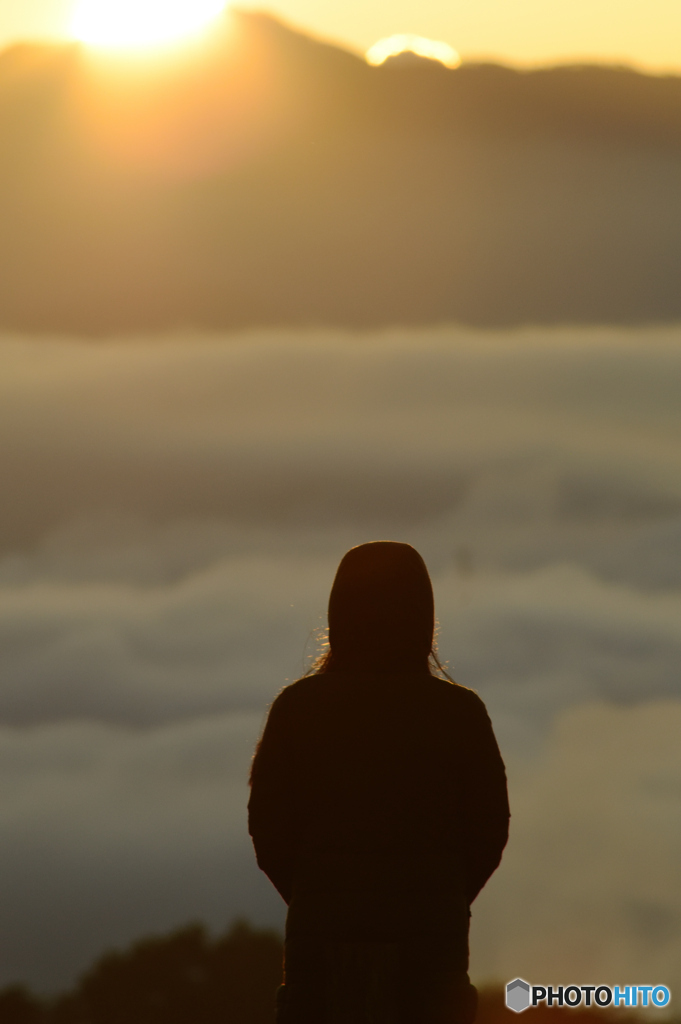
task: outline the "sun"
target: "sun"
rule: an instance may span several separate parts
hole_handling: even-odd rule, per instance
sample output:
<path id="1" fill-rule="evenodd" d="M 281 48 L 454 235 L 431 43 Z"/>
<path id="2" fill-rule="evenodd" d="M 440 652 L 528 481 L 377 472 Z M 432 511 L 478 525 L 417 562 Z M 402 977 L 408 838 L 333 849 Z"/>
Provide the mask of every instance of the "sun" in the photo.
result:
<path id="1" fill-rule="evenodd" d="M 384 38 L 375 43 L 365 54 L 367 62 L 376 66 L 382 64 L 389 58 L 404 53 L 413 53 L 420 57 L 428 58 L 437 61 L 450 68 L 457 68 L 461 62 L 459 55 L 448 43 L 434 40 L 411 34 L 399 34 Z"/>
<path id="2" fill-rule="evenodd" d="M 71 37 L 90 45 L 109 49 L 128 48 L 146 48 L 175 43 L 199 33 L 221 14 L 226 9 L 226 0 L 80 0 L 75 10 L 71 24 Z"/>

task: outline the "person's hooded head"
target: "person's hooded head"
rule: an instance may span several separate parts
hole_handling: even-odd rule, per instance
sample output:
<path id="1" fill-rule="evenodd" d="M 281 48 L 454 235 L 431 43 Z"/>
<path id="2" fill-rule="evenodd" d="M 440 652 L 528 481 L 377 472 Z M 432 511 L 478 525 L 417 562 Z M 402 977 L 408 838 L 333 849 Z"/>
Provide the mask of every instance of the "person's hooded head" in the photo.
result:
<path id="1" fill-rule="evenodd" d="M 361 544 L 348 551 L 339 564 L 331 592 L 328 611 L 329 633 L 329 665 L 336 668 L 401 670 L 405 671 L 428 670 L 428 659 L 433 647 L 434 623 L 434 602 L 431 582 L 423 559 L 411 545 L 386 541 Z"/>

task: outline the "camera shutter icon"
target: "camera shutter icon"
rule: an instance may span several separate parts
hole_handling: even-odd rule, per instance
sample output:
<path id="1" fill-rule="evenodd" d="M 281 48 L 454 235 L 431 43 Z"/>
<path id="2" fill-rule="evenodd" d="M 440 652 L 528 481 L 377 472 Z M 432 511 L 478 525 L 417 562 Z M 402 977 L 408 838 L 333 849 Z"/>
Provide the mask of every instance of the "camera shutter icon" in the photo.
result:
<path id="1" fill-rule="evenodd" d="M 530 1005 L 530 985 L 522 979 L 518 978 L 506 984 L 506 1006 L 515 1012 L 519 1013 L 527 1009 Z"/>

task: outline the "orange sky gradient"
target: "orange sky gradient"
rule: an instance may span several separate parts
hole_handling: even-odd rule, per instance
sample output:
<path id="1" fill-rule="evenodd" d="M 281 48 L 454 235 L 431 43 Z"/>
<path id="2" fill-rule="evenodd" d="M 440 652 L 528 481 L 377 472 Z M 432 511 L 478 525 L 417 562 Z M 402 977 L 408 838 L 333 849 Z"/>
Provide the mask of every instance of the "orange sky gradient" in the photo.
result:
<path id="1" fill-rule="evenodd" d="M 581 61 L 629 64 L 657 71 L 681 71 L 681 4 L 676 0 L 559 0 L 425 0 L 261 0 L 240 0 L 240 7 L 266 10 L 299 28 L 363 53 L 380 38 L 398 33 L 408 33 L 444 41 L 459 52 L 464 60 L 487 58 L 520 65 Z M 0 0 L 0 47 L 19 41 L 46 39 L 67 39 L 77 0 Z"/>

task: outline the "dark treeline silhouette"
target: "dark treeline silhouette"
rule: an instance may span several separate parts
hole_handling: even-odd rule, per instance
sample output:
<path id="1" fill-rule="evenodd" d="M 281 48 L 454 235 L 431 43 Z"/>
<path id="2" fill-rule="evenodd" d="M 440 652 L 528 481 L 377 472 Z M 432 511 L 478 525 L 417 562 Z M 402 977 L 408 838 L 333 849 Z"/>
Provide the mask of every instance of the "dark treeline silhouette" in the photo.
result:
<path id="1" fill-rule="evenodd" d="M 672 319 L 681 315 L 677 268 L 681 261 L 681 77 L 644 75 L 625 68 L 585 66 L 519 71 L 493 65 L 465 65 L 453 72 L 431 61 L 394 62 L 373 69 L 356 55 L 298 34 L 266 15 L 234 11 L 202 60 L 151 82 L 133 79 L 121 84 L 101 75 L 79 47 L 16 46 L 0 54 L 0 327 L 26 330 L 100 332 L 191 326 L 218 328 L 257 324 L 337 324 L 361 326 L 453 320 L 492 326 L 524 322 L 635 322 Z"/>
<path id="2" fill-rule="evenodd" d="M 84 976 L 73 991 L 52 999 L 39 999 L 24 986 L 11 986 L 0 991 L 0 1024 L 219 1024 L 274 1024 L 274 993 L 281 979 L 282 940 L 275 931 L 254 929 L 241 921 L 223 935 L 212 940 L 201 926 L 190 926 L 166 936 L 147 939 L 134 944 L 128 951 L 105 954 Z M 613 1024 L 626 1019 L 626 1024 L 640 1024 L 642 1018 L 634 1012 L 612 1011 L 595 1008 L 579 1010 L 539 1007 L 529 1011 L 528 1024 Z M 517 1024 L 518 1016 L 505 1008 L 502 985 L 480 988 L 476 1024 Z"/>
<path id="3" fill-rule="evenodd" d="M 274 995 L 281 980 L 282 942 L 276 931 L 254 929 L 244 922 L 236 922 L 226 934 L 214 939 L 199 925 L 190 926 L 165 937 L 151 938 L 138 942 L 127 951 L 107 953 L 82 978 L 72 991 L 50 1000 L 40 1000 L 24 987 L 14 986 L 0 992 L 0 1024 L 228 1024 L 272 1024 Z"/>

